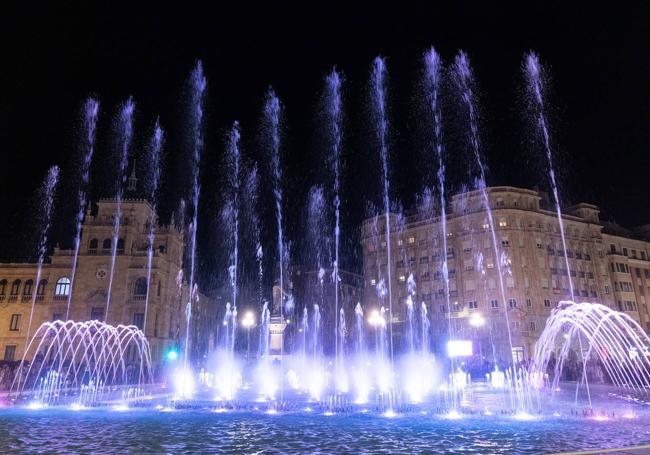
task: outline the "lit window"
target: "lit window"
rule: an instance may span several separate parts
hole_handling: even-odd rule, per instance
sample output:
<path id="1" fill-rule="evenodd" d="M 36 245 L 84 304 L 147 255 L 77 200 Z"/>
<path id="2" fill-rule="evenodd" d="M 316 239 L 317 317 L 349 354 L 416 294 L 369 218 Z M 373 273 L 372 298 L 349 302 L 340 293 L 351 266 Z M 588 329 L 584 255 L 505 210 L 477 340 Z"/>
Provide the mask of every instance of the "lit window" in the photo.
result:
<path id="1" fill-rule="evenodd" d="M 399 277 L 399 281 L 401 282 L 405 282 L 406 280 L 406 279 L 405 275 L 400 275 Z"/>
<path id="2" fill-rule="evenodd" d="M 494 267 L 494 263 L 490 262 L 487 263 L 487 268 L 489 269 L 493 269 Z"/>
<path id="3" fill-rule="evenodd" d="M 409 237 L 408 239 L 408 243 L 410 244 L 414 244 L 415 242 L 415 237 Z"/>
<path id="4" fill-rule="evenodd" d="M 488 223 L 484 223 L 483 222 L 482 227 L 484 230 L 488 230 L 489 229 L 489 225 Z"/>
<path id="5" fill-rule="evenodd" d="M 501 219 L 500 221 L 499 219 L 499 227 L 507 227 L 507 221 L 505 219 Z"/>
<path id="6" fill-rule="evenodd" d="M 403 241 L 404 240 L 400 239 L 398 241 L 398 246 L 402 246 L 403 245 Z"/>
<path id="7" fill-rule="evenodd" d="M 69 278 L 66 277 L 62 277 L 57 280 L 55 288 L 55 296 L 68 296 L 70 292 L 70 286 L 71 282 Z"/>
<path id="8" fill-rule="evenodd" d="M 370 284 L 374 286 L 375 284 L 376 286 L 376 279 L 371 279 L 370 282 Z"/>

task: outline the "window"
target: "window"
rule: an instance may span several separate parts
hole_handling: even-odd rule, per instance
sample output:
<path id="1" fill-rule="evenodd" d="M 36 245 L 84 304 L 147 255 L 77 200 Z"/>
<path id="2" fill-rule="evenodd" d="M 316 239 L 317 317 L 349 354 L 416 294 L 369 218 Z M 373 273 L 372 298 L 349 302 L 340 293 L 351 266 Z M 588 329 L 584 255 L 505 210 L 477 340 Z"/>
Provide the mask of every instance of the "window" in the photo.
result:
<path id="1" fill-rule="evenodd" d="M 509 247 L 509 240 L 507 239 L 502 239 L 501 242 L 501 246 L 506 248 Z"/>
<path id="2" fill-rule="evenodd" d="M 628 256 L 628 252 L 627 248 L 624 247 L 623 250 L 623 254 L 624 256 Z"/>
<path id="3" fill-rule="evenodd" d="M 133 325 L 137 327 L 141 330 L 142 330 L 144 323 L 144 313 L 134 313 L 133 318 Z"/>
<path id="4" fill-rule="evenodd" d="M 506 219 L 500 219 L 498 225 L 499 223 L 499 227 L 507 227 L 507 223 Z"/>
<path id="5" fill-rule="evenodd" d="M 97 253 L 98 245 L 98 239 L 95 238 L 90 240 L 88 248 L 88 254 L 95 254 Z"/>
<path id="6" fill-rule="evenodd" d="M 376 285 L 376 278 L 375 280 L 374 278 L 370 280 L 370 284 L 373 286 Z M 160 285 L 160 283 L 158 284 Z M 159 287 L 160 290 L 160 286 Z"/>
<path id="7" fill-rule="evenodd" d="M 154 325 L 154 337 L 158 337 L 158 326 L 159 314 L 157 313 L 155 314 Z"/>
<path id="8" fill-rule="evenodd" d="M 476 301 L 469 301 L 468 304 L 468 308 L 471 309 L 478 309 L 478 302 Z"/>
<path id="9" fill-rule="evenodd" d="M 45 293 L 46 286 L 47 284 L 47 280 L 41 280 L 37 288 L 37 295 L 39 296 L 43 296 Z"/>
<path id="10" fill-rule="evenodd" d="M 61 313 L 53 313 L 52 317 L 52 321 L 63 320 L 63 314 Z"/>
<path id="11" fill-rule="evenodd" d="M 102 307 L 93 307 L 91 308 L 91 312 L 90 319 L 93 320 L 102 321 L 104 317 L 104 308 Z"/>
<path id="12" fill-rule="evenodd" d="M 424 256 L 419 258 L 419 263 L 422 264 L 428 264 L 429 260 L 428 256 Z"/>
<path id="13" fill-rule="evenodd" d="M 607 285 L 605 285 L 604 288 L 605 294 L 608 295 L 610 294 L 610 287 Z"/>
<path id="14" fill-rule="evenodd" d="M 650 271 L 648 269 L 644 269 L 644 275 L 646 279 L 650 279 Z M 2 285 L 0 282 L 0 291 L 3 290 Z"/>
<path id="15" fill-rule="evenodd" d="M 639 293 L 642 297 L 643 296 L 645 295 L 644 288 L 643 286 L 639 286 Z"/>
<path id="16" fill-rule="evenodd" d="M 516 308 L 517 306 L 517 304 L 516 299 L 509 299 L 508 303 L 510 308 Z"/>
<path id="17" fill-rule="evenodd" d="M 405 275 L 400 275 L 399 277 L 399 281 L 401 282 L 405 282 L 406 280 L 406 279 Z"/>
<path id="18" fill-rule="evenodd" d="M 483 222 L 482 227 L 484 230 L 488 230 L 489 229 L 489 225 L 488 223 L 484 223 Z"/>
<path id="19" fill-rule="evenodd" d="M 529 329 L 531 332 L 535 332 L 537 328 L 536 326 L 536 322 L 534 321 L 530 321 L 529 324 Z"/>
<path id="20" fill-rule="evenodd" d="M 18 295 L 20 286 L 21 284 L 21 280 L 17 279 L 12 283 L 10 294 L 10 295 L 14 296 Z"/>
<path id="21" fill-rule="evenodd" d="M 31 296 L 32 292 L 33 284 L 34 283 L 32 279 L 26 281 L 23 287 L 23 296 Z"/>
<path id="22" fill-rule="evenodd" d="M 57 280 L 55 288 L 55 297 L 58 296 L 68 296 L 70 292 L 70 279 L 66 277 L 62 277 Z"/>
<path id="23" fill-rule="evenodd" d="M 496 299 L 492 299 L 490 302 L 491 308 L 498 308 L 498 301 Z"/>
<path id="24" fill-rule="evenodd" d="M 641 254 L 641 258 L 642 260 L 646 260 L 646 255 L 645 251 L 641 251 L 640 254 Z"/>
<path id="25" fill-rule="evenodd" d="M 400 239 L 398 241 L 398 246 L 402 246 L 403 245 L 403 241 L 404 240 Z"/>
<path id="26" fill-rule="evenodd" d="M 415 237 L 409 237 L 408 239 L 408 243 L 410 244 L 414 244 L 415 242 Z"/>
<path id="27" fill-rule="evenodd" d="M 136 299 L 141 298 L 143 299 L 147 294 L 147 282 L 146 278 L 142 277 L 141 277 L 137 279 L 136 278 L 133 289 L 133 294 Z"/>
<path id="28" fill-rule="evenodd" d="M 107 239 L 109 238 L 105 239 L 104 240 L 102 244 L 102 249 L 104 252 L 105 253 L 110 253 L 111 247 L 111 239 Z"/>
<path id="29" fill-rule="evenodd" d="M 117 244 L 117 253 L 120 254 L 124 254 L 125 248 L 125 243 L 124 239 L 119 238 Z"/>
<path id="30" fill-rule="evenodd" d="M 12 314 L 11 317 L 10 322 L 10 326 L 9 330 L 12 331 L 16 331 L 20 330 L 20 326 L 21 314 Z"/>
<path id="31" fill-rule="evenodd" d="M 6 292 L 7 282 L 7 281 L 8 280 L 4 279 L 0 281 L 0 296 L 4 296 Z"/>
<path id="32" fill-rule="evenodd" d="M 526 301 L 526 306 L 529 308 L 533 307 L 532 306 L 532 300 L 529 298 L 527 298 Z"/>
<path id="33" fill-rule="evenodd" d="M 15 357 L 16 345 L 8 345 L 6 346 L 5 347 L 4 360 L 7 361 L 14 361 Z"/>
<path id="34" fill-rule="evenodd" d="M 161 293 L 161 281 L 159 278 L 157 285 L 157 296 L 160 297 Z"/>

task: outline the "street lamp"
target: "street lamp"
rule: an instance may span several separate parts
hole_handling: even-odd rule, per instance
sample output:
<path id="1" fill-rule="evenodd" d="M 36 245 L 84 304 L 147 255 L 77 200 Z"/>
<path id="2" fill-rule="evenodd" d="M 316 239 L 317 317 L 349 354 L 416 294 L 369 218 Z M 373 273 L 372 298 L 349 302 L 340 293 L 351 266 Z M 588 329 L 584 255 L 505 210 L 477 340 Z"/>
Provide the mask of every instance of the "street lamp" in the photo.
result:
<path id="1" fill-rule="evenodd" d="M 250 351 L 250 329 L 254 326 L 255 322 L 253 313 L 251 311 L 247 311 L 249 312 L 246 312 L 242 321 L 242 325 L 246 328 L 247 332 L 247 361 L 249 361 Z"/>

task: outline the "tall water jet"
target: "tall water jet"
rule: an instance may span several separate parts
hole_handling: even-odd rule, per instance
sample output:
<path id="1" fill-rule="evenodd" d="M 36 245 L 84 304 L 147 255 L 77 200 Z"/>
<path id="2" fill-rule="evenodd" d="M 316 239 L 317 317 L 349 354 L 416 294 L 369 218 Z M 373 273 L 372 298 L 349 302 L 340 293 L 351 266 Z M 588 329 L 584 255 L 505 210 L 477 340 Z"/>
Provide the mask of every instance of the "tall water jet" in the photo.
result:
<path id="1" fill-rule="evenodd" d="M 467 55 L 461 50 L 454 61 L 454 75 L 461 94 L 461 100 L 467 110 L 467 117 L 469 124 L 469 139 L 478 170 L 477 185 L 482 197 L 488 219 L 489 228 L 498 274 L 499 289 L 504 309 L 504 316 L 510 350 L 510 361 L 512 361 L 513 344 L 506 301 L 505 288 L 502 269 L 502 259 L 497 239 L 489 197 L 486 184 L 485 169 L 481 155 L 478 126 L 478 116 L 474 104 L 474 97 L 473 88 L 474 82 L 472 72 Z M 523 405 L 522 391 L 518 386 L 516 391 L 519 407 Z M 513 365 L 513 374 L 515 369 Z"/>
<path id="2" fill-rule="evenodd" d="M 357 354 L 361 360 L 363 359 L 364 347 L 364 343 L 363 310 L 360 302 L 357 302 L 355 309 L 355 315 L 356 347 Z"/>
<path id="3" fill-rule="evenodd" d="M 116 205 L 116 211 L 114 216 L 111 260 L 105 316 L 105 320 L 108 321 L 110 304 L 112 295 L 112 287 L 116 260 L 116 256 L 118 251 L 119 233 L 122 215 L 121 206 L 124 188 L 124 184 L 126 180 L 126 171 L 128 163 L 128 156 L 133 130 L 133 115 L 135 106 L 132 97 L 129 97 L 125 103 L 121 106 L 115 122 L 116 134 L 116 141 L 118 153 L 118 174 L 117 178 L 115 199 Z"/>
<path id="4" fill-rule="evenodd" d="M 551 141 L 545 114 L 545 108 L 543 95 L 545 90 L 543 76 L 543 70 L 536 53 L 531 52 L 526 55 L 523 67 L 528 86 L 528 90 L 535 119 L 542 140 L 548 163 L 548 174 L 554 199 L 555 205 L 563 248 L 571 299 L 575 299 L 573 283 L 571 277 L 569 259 L 564 226 L 561 212 L 559 192 L 555 173 Z"/>
<path id="5" fill-rule="evenodd" d="M 74 253 L 71 271 L 70 284 L 70 291 L 68 295 L 65 320 L 69 319 L 70 308 L 74 287 L 74 282 L 76 275 L 77 262 L 80 245 L 81 233 L 81 227 L 86 210 L 87 200 L 87 190 L 89 182 L 90 166 L 94 152 L 95 134 L 99 109 L 99 101 L 91 97 L 86 100 L 83 107 L 82 148 L 82 154 L 78 200 L 78 209 L 75 230 Z"/>
<path id="6" fill-rule="evenodd" d="M 234 317 L 237 313 L 238 271 L 239 237 L 239 217 L 240 205 L 239 196 L 241 183 L 240 168 L 240 157 L 239 144 L 240 136 L 239 123 L 235 121 L 228 136 L 228 147 L 226 155 L 226 165 L 228 186 L 227 195 L 228 201 L 224 209 L 223 218 L 224 223 L 231 228 L 231 236 L 230 240 L 231 246 L 230 262 L 228 270 L 229 274 L 232 296 L 232 310 L 233 318 L 229 336 L 230 342 L 227 347 L 231 357 L 234 355 L 234 345 L 236 322 Z"/>
<path id="7" fill-rule="evenodd" d="M 426 304 L 422 301 L 421 308 L 421 334 L 422 332 L 421 340 L 421 349 L 423 354 L 425 355 L 429 354 L 429 348 L 430 344 L 429 339 L 429 333 L 430 323 L 428 317 L 428 312 Z"/>
<path id="8" fill-rule="evenodd" d="M 284 298 L 285 294 L 284 283 L 284 270 L 286 255 L 284 246 L 283 229 L 283 215 L 282 206 L 283 202 L 282 183 L 282 174 L 280 154 L 280 149 L 281 141 L 280 132 L 281 104 L 279 99 L 271 87 L 267 93 L 264 109 L 264 129 L 267 136 L 267 144 L 270 155 L 270 161 L 276 212 L 279 273 L 279 312 L 280 320 L 284 322 Z M 283 400 L 283 375 L 284 337 L 282 336 L 280 346 L 280 399 Z"/>
<path id="9" fill-rule="evenodd" d="M 257 166 L 256 164 L 251 167 L 246 176 L 245 183 L 245 193 L 246 197 L 244 197 L 245 211 L 248 217 L 249 228 L 251 232 L 253 252 L 257 268 L 257 278 L 258 302 L 261 308 L 263 304 L 263 280 L 264 276 L 263 263 L 263 249 L 260 237 L 260 224 L 257 206 L 259 195 L 259 178 Z"/>
<path id="10" fill-rule="evenodd" d="M 556 179 L 550 136 L 546 119 L 544 100 L 544 95 L 545 89 L 543 69 L 539 61 L 538 54 L 531 52 L 526 55 L 523 67 L 528 86 L 529 97 L 531 101 L 529 104 L 532 108 L 538 129 L 541 136 L 548 163 L 548 173 L 555 204 L 563 250 L 571 301 L 575 299 L 574 287 L 571 275 L 571 268 L 569 258 L 569 253 L 566 240 L 564 224 L 561 211 L 559 191 Z M 583 379 L 586 385 L 589 404 L 591 407 L 591 397 L 586 370 L 586 362 L 588 357 L 585 357 L 582 342 L 582 337 L 579 331 L 578 336 L 579 346 L 583 362 Z M 576 403 L 579 385 L 578 381 L 576 389 Z"/>
<path id="11" fill-rule="evenodd" d="M 329 238 L 322 228 L 326 225 L 325 206 L 325 196 L 323 187 L 319 185 L 311 188 L 309 194 L 307 220 L 307 238 L 309 251 L 311 252 L 311 264 L 318 272 L 316 277 L 317 282 L 319 309 L 324 307 L 325 289 L 324 291 L 325 277 L 325 269 L 323 268 L 329 248 L 330 243 Z M 332 323 L 334 327 L 338 328 L 337 313 L 328 312 L 328 315 L 334 315 Z M 314 345 L 314 355 L 321 352 L 321 347 Z M 313 342 L 320 344 L 319 335 L 315 335 Z M 336 344 L 338 347 L 338 332 L 335 332 Z M 335 355 L 339 351 L 335 348 Z M 315 330 L 315 325 L 311 327 Z"/>
<path id="12" fill-rule="evenodd" d="M 442 70 L 442 64 L 439 56 L 433 47 L 424 54 L 425 72 L 424 84 L 428 110 L 434 134 L 433 147 L 437 163 L 437 173 L 440 213 L 440 221 L 442 240 L 442 256 L 443 260 L 442 275 L 444 284 L 445 300 L 447 312 L 449 341 L 454 339 L 454 333 L 452 321 L 452 313 L 449 283 L 447 232 L 446 189 L 446 177 L 443 145 L 441 109 L 439 103 L 439 94 Z M 452 373 L 456 371 L 453 355 L 450 359 Z M 455 395 L 453 393 L 453 405 L 456 409 Z M 454 388 L 453 381 L 456 375 L 452 374 L 452 388 Z"/>
<path id="13" fill-rule="evenodd" d="M 382 166 L 383 192 L 383 198 L 385 217 L 385 231 L 387 266 L 387 291 L 389 307 L 388 310 L 390 338 L 390 342 L 389 340 L 391 369 L 393 365 L 393 319 L 392 310 L 391 245 L 390 232 L 390 193 L 388 139 L 387 99 L 386 67 L 384 58 L 380 57 L 376 57 L 373 63 L 371 77 L 371 113 L 374 121 L 376 137 L 378 144 Z"/>
<path id="14" fill-rule="evenodd" d="M 326 109 L 328 141 L 330 150 L 329 157 L 329 164 L 333 177 L 333 205 L 335 217 L 334 230 L 334 253 L 333 270 L 334 288 L 335 314 L 339 313 L 339 264 L 340 226 L 340 187 L 342 132 L 342 111 L 341 88 L 341 77 L 337 70 L 333 69 L 325 78 L 326 85 L 324 99 Z M 335 341 L 335 358 L 338 358 L 339 342 Z M 338 322 L 335 325 L 335 334 L 338 329 Z M 334 367 L 338 370 L 339 364 Z"/>
<path id="15" fill-rule="evenodd" d="M 192 187 L 191 197 L 192 201 L 192 221 L 190 225 L 190 272 L 188 301 L 186 305 L 186 333 L 184 362 L 185 368 L 187 368 L 190 339 L 190 322 L 192 311 L 192 302 L 194 298 L 195 280 L 196 240 L 198 217 L 198 207 L 200 191 L 199 174 L 199 169 L 203 144 L 203 108 L 205 91 L 207 87 L 207 82 L 204 76 L 202 63 L 199 59 L 190 76 L 190 97 L 189 126 L 191 137 L 191 165 Z"/>
<path id="16" fill-rule="evenodd" d="M 164 132 L 160 125 L 158 118 L 155 123 L 153 133 L 148 146 L 149 157 L 148 166 L 151 171 L 150 181 L 148 187 L 148 197 L 152 207 L 152 218 L 149 223 L 149 230 L 147 254 L 147 287 L 145 299 L 145 306 L 143 326 L 142 331 L 146 336 L 146 331 L 148 316 L 148 309 L 150 296 L 152 268 L 155 236 L 156 216 L 158 189 L 160 177 L 160 167 L 161 155 L 164 139 Z"/>
<path id="17" fill-rule="evenodd" d="M 35 285 L 37 289 L 32 289 L 32 298 L 30 316 L 26 336 L 24 356 L 27 354 L 28 344 L 36 301 L 40 291 L 42 268 L 43 263 L 47 249 L 48 236 L 51 224 L 51 219 L 54 202 L 54 196 L 59 176 L 59 170 L 58 166 L 52 166 L 49 170 L 41 189 L 39 196 L 42 202 L 41 211 L 41 215 L 42 225 L 38 243 L 38 248 L 37 271 Z"/>
<path id="18" fill-rule="evenodd" d="M 407 334 L 409 345 L 409 351 L 412 355 L 415 351 L 416 337 L 416 327 L 414 303 L 413 300 L 416 294 L 416 288 L 415 279 L 413 273 L 410 273 L 407 282 L 407 287 L 408 293 L 406 301 L 406 307 L 407 313 L 406 318 L 408 325 L 408 330 Z"/>

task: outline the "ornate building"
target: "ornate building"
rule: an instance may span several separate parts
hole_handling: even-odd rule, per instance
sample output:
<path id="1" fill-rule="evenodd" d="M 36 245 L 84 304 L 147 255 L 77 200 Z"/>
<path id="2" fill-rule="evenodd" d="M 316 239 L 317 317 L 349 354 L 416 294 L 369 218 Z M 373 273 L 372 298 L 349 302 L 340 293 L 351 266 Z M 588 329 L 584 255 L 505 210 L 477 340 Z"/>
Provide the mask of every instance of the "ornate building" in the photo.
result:
<path id="1" fill-rule="evenodd" d="M 110 303 L 108 297 L 113 245 L 114 218 L 117 208 L 116 200 L 101 199 L 94 210 L 88 210 L 83 223 L 75 278 L 71 284 L 71 273 L 74 251 L 55 248 L 50 260 L 43 265 L 40 282 L 35 284 L 37 265 L 33 263 L 12 263 L 0 264 L 0 354 L 6 360 L 21 360 L 28 337 L 34 334 L 42 323 L 65 318 L 69 308 L 68 318 L 76 321 L 102 320 L 113 325 L 135 325 L 144 330 L 150 344 L 153 362 L 160 362 L 165 350 L 171 347 L 179 347 L 185 336 L 185 305 L 188 299 L 188 286 L 181 273 L 184 246 L 182 229 L 174 224 L 167 226 L 156 225 L 150 284 L 147 286 L 149 236 L 151 223 L 157 223 L 157 217 L 149 203 L 142 199 L 126 199 L 121 202 L 122 218 L 118 236 Z M 206 296 L 200 295 L 198 304 L 194 306 L 191 328 L 197 338 L 206 322 L 212 321 L 207 314 L 212 307 Z M 31 307 L 34 300 L 35 304 L 30 324 Z M 148 311 L 144 312 L 148 295 Z M 27 359 L 35 354 L 29 351 Z"/>
<path id="2" fill-rule="evenodd" d="M 614 230 L 611 225 L 599 222 L 599 207 L 584 203 L 565 209 L 563 215 L 569 264 L 568 273 L 556 212 L 551 208 L 544 193 L 512 187 L 493 187 L 488 189 L 498 249 L 496 255 L 481 192 L 477 191 L 454 195 L 447 210 L 447 251 L 443 251 L 441 223 L 436 210 L 422 210 L 416 215 L 401 217 L 391 213 L 391 291 L 395 337 L 402 333 L 410 282 L 410 295 L 418 310 L 425 305 L 431 321 L 433 349 L 443 353 L 450 327 L 455 338 L 473 339 L 474 352 L 503 361 L 507 359 L 510 346 L 505 323 L 507 313 L 512 341 L 512 353 L 515 359 L 524 360 L 529 357 L 550 313 L 561 300 L 599 302 L 631 315 L 646 329 L 650 328 L 650 317 L 646 296 L 650 283 L 650 243 L 643 240 L 644 228 L 631 231 Z M 388 307 L 387 284 L 387 252 L 384 215 L 363 221 L 362 230 L 365 286 L 364 309 Z M 448 263 L 450 302 L 448 306 L 442 270 L 444 256 Z M 500 292 L 497 260 L 502 264 L 505 299 Z M 574 297 L 570 292 L 569 275 L 574 286 Z"/>

